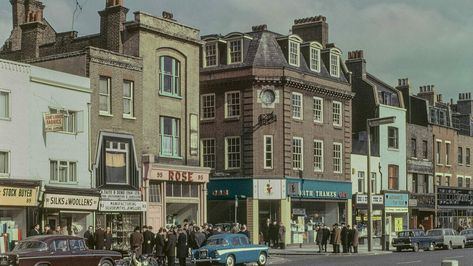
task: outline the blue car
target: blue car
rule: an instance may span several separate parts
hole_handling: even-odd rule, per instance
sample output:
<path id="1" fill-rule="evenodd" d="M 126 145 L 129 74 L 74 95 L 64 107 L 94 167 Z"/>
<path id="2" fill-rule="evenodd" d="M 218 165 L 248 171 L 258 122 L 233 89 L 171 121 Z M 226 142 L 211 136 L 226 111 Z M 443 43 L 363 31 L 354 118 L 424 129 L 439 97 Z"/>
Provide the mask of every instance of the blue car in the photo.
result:
<path id="1" fill-rule="evenodd" d="M 261 245 L 254 245 L 250 244 L 248 238 L 242 234 L 220 234 L 209 237 L 205 246 L 198 249 L 192 250 L 192 256 L 191 260 L 199 266 L 217 264 L 229 266 L 233 266 L 237 264 L 250 263 L 256 263 L 260 266 L 266 265 L 268 256 L 268 247 Z"/>

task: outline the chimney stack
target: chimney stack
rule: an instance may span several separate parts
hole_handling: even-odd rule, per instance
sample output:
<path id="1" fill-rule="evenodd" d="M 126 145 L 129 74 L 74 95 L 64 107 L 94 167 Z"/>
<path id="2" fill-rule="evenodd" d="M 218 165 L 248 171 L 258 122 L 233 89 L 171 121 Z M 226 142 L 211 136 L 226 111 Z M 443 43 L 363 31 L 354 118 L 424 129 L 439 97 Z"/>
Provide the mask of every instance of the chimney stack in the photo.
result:
<path id="1" fill-rule="evenodd" d="M 268 30 L 267 29 L 267 25 L 265 24 L 261 24 L 263 25 L 258 25 L 252 26 L 252 31 L 255 32 L 259 32 Z"/>
<path id="2" fill-rule="evenodd" d="M 298 35 L 306 42 L 316 41 L 320 43 L 324 48 L 328 42 L 328 25 L 326 22 L 326 17 L 320 15 L 318 16 L 299 19 L 295 19 L 292 28 L 292 33 Z"/>
<path id="3" fill-rule="evenodd" d="M 101 27 L 100 32 L 102 37 L 103 43 L 103 48 L 109 50 L 120 53 L 123 52 L 123 46 L 122 37 L 123 25 L 126 20 L 126 15 L 129 10 L 123 6 L 123 0 L 106 0 L 106 8 L 98 13 L 101 17 L 100 24 Z"/>
<path id="4" fill-rule="evenodd" d="M 441 95 L 437 96 L 435 92 L 435 88 L 434 85 L 426 85 L 418 87 L 420 92 L 416 95 L 428 101 L 429 103 L 429 105 L 434 106 L 439 100 L 441 101 L 442 100 L 442 96 Z"/>
<path id="5" fill-rule="evenodd" d="M 173 13 L 164 11 L 162 13 L 162 17 L 166 19 L 173 20 L 174 20 L 173 17 Z"/>
<path id="6" fill-rule="evenodd" d="M 366 73 L 366 61 L 364 58 L 364 54 L 363 50 L 357 50 L 353 51 L 349 51 L 348 54 L 348 60 L 346 60 L 346 65 L 348 69 L 352 72 L 353 77 L 362 77 L 367 74 Z"/>
<path id="7" fill-rule="evenodd" d="M 26 23 L 20 25 L 21 31 L 21 41 L 22 59 L 28 59 L 35 58 L 39 57 L 39 47 L 41 43 L 43 32 L 46 27 L 42 22 L 37 20 L 33 20 L 33 21 Z M 39 19 L 39 17 L 32 16 L 31 19 Z"/>

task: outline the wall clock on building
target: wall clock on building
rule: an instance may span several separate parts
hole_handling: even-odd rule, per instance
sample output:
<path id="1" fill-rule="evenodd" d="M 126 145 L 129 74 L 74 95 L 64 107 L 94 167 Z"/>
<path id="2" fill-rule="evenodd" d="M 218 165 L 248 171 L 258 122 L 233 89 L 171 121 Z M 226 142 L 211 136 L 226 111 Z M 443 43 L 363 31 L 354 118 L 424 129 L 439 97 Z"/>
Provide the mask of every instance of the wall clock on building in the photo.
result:
<path id="1" fill-rule="evenodd" d="M 260 94 L 260 98 L 262 103 L 268 105 L 270 105 L 274 103 L 276 98 L 275 92 L 273 90 L 269 89 L 264 89 Z"/>

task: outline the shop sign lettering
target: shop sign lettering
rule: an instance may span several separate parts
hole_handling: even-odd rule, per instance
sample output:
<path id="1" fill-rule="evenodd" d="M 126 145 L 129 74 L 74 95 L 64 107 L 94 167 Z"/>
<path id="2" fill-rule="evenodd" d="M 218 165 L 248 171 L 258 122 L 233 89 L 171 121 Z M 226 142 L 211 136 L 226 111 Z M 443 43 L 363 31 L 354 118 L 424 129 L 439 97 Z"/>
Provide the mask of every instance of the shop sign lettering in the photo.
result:
<path id="1" fill-rule="evenodd" d="M 0 186 L 0 204 L 6 206 L 37 206 L 37 188 L 28 188 L 10 187 L 6 187 Z"/>
<path id="2" fill-rule="evenodd" d="M 133 201 L 141 201 L 141 195 L 140 191 L 136 190 L 101 190 L 101 199 L 104 200 L 114 200 Z"/>
<path id="3" fill-rule="evenodd" d="M 138 201 L 101 201 L 99 207 L 99 211 L 110 212 L 142 212 L 147 210 L 147 204 L 146 202 Z"/>
<path id="4" fill-rule="evenodd" d="M 99 197 L 89 196 L 70 195 L 54 194 L 45 194 L 44 205 L 45 208 L 73 209 L 96 210 L 98 206 Z"/>
<path id="5" fill-rule="evenodd" d="M 313 198 L 330 198 L 334 199 L 343 198 L 343 199 L 348 197 L 348 193 L 346 192 L 327 191 L 307 190 L 303 190 L 302 193 L 302 197 Z"/>
<path id="6" fill-rule="evenodd" d="M 208 182 L 209 178 L 209 173 L 202 173 L 190 171 L 175 170 L 169 169 L 151 169 L 150 179 L 168 181 L 190 183 L 201 183 Z"/>
<path id="7" fill-rule="evenodd" d="M 45 113 L 44 115 L 44 119 L 45 131 L 48 132 L 62 131 L 63 130 L 63 126 L 64 116 L 62 113 L 57 113 L 53 114 L 49 113 Z"/>
<path id="8" fill-rule="evenodd" d="M 367 204 L 368 202 L 368 196 L 365 194 L 357 194 L 356 197 L 356 204 Z M 381 206 L 384 202 L 383 198 L 384 199 L 383 195 L 372 195 L 372 204 L 381 204 Z"/>

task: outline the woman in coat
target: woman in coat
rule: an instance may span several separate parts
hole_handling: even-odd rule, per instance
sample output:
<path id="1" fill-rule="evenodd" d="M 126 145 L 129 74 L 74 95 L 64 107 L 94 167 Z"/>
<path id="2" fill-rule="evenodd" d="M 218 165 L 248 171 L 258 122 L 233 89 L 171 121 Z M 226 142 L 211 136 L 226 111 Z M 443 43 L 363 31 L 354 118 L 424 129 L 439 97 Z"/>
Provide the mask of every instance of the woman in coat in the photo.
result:
<path id="1" fill-rule="evenodd" d="M 187 239 L 187 235 L 185 231 L 181 229 L 178 230 L 177 250 L 177 256 L 179 261 L 179 265 L 182 266 L 186 266 L 186 258 L 188 254 Z"/>
<path id="2" fill-rule="evenodd" d="M 156 247 L 155 245 L 156 251 L 156 255 L 159 266 L 161 266 L 165 265 L 165 258 L 166 258 L 164 254 L 165 242 L 165 233 L 166 235 L 165 229 L 161 228 L 160 228 L 158 232 L 158 234 L 156 234 L 155 241 Z"/>
<path id="3" fill-rule="evenodd" d="M 279 245 L 281 249 L 285 249 L 285 241 L 286 229 L 282 222 L 280 222 L 279 225 L 279 230 L 278 235 Z"/>
<path id="4" fill-rule="evenodd" d="M 352 233 L 353 235 L 352 243 L 353 249 L 353 253 L 358 253 L 359 237 L 359 233 L 356 225 L 353 225 Z"/>
<path id="5" fill-rule="evenodd" d="M 336 253 L 340 253 L 341 236 L 341 228 L 340 228 L 337 223 L 335 226 L 334 232 L 335 230 L 334 241 L 334 245 L 336 249 Z"/>

